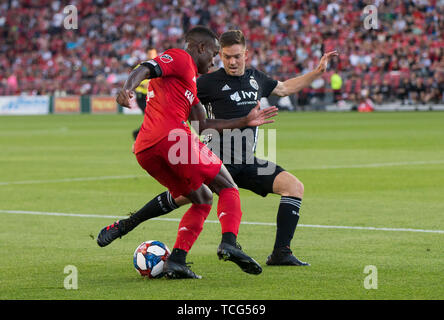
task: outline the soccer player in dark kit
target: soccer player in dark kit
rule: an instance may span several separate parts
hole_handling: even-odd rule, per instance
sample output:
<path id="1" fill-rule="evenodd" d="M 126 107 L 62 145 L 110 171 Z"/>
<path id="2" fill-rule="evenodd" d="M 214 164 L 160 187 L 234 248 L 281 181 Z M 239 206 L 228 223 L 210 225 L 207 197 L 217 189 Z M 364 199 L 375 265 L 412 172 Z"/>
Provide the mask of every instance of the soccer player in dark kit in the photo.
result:
<path id="1" fill-rule="evenodd" d="M 171 254 L 165 262 L 164 271 L 168 278 L 200 278 L 186 264 L 187 254 L 203 229 L 204 222 L 212 208 L 212 191 L 219 195 L 217 210 L 222 230 L 222 240 L 217 250 L 218 258 L 234 262 L 245 272 L 252 274 L 261 274 L 262 268 L 256 261 L 244 253 L 236 241 L 242 214 L 238 189 L 221 160 L 210 151 L 191 131 L 186 122 L 191 113 L 206 113 L 197 96 L 196 81 L 198 74 L 205 74 L 214 64 L 214 58 L 220 49 L 217 37 L 210 29 L 199 26 L 190 30 L 185 37 L 186 49 L 169 49 L 156 58 L 142 63 L 140 67 L 132 71 L 123 88 L 119 92 L 116 100 L 121 106 L 130 107 L 130 101 L 134 96 L 134 89 L 145 79 L 150 79 L 148 90 L 153 93 L 149 95 L 143 122 L 134 146 L 134 152 L 139 163 L 149 174 L 168 189 L 173 198 L 185 197 L 192 204 L 180 220 L 176 241 Z M 267 119 L 277 114 L 274 107 L 259 111 L 258 107 L 246 117 L 230 120 L 210 120 L 214 127 L 233 128 L 243 124 L 258 125 L 273 122 Z M 96 241 L 101 246 L 106 245 L 108 236 L 115 230 L 119 230 L 125 223 L 119 221 L 101 230 Z M 179 144 L 185 158 L 178 162 L 173 161 L 176 154 L 169 152 Z"/>
<path id="2" fill-rule="evenodd" d="M 210 118 L 221 119 L 241 118 L 256 108 L 256 102 L 262 98 L 273 94 L 281 97 L 293 94 L 308 86 L 325 72 L 330 59 L 339 55 L 336 51 L 326 53 L 321 59 L 317 68 L 311 72 L 282 82 L 273 79 L 253 68 L 246 68 L 247 52 L 246 43 L 243 33 L 239 30 L 231 30 L 221 34 L 220 41 L 221 49 L 220 54 L 224 67 L 214 72 L 202 76 L 197 80 L 198 97 L 205 106 Z M 273 251 L 267 258 L 266 265 L 273 265 L 309 266 L 309 263 L 301 261 L 294 256 L 290 247 L 300 216 L 300 210 L 304 192 L 304 185 L 297 177 L 275 164 L 255 157 L 254 152 L 257 140 L 257 127 L 251 126 L 239 126 L 242 140 L 242 151 L 237 150 L 232 142 L 232 136 L 228 140 L 215 134 L 209 144 L 213 150 L 218 149 L 222 160 L 239 188 L 250 190 L 264 197 L 271 192 L 281 196 L 280 203 L 277 214 L 277 225 L 276 236 Z M 184 197 L 172 197 L 168 192 L 164 192 L 150 201 L 140 210 L 127 219 L 121 220 L 118 227 L 114 227 L 103 241 L 108 244 L 115 239 L 126 234 L 144 220 L 163 215 L 190 201 Z M 200 129 L 208 127 L 204 124 L 205 114 L 192 113 L 190 119 L 198 122 Z M 272 172 L 266 172 L 265 168 L 273 168 Z M 230 156 L 226 157 L 227 150 Z"/>

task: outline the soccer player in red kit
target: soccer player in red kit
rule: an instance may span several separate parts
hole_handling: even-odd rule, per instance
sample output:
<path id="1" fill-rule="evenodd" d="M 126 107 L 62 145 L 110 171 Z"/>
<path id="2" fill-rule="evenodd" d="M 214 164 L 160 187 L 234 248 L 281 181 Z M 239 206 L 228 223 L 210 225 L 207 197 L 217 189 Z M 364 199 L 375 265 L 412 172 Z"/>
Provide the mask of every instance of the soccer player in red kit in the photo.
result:
<path id="1" fill-rule="evenodd" d="M 186 256 L 202 230 L 204 222 L 210 212 L 212 204 L 212 191 L 219 195 L 217 213 L 222 229 L 222 241 L 217 250 L 218 258 L 235 262 L 243 271 L 252 274 L 260 274 L 263 270 L 258 263 L 242 251 L 236 240 L 242 215 L 238 190 L 230 175 L 219 158 L 212 153 L 191 131 L 186 122 L 192 110 L 204 110 L 197 97 L 196 77 L 200 74 L 205 74 L 213 64 L 213 60 L 219 50 L 218 38 L 210 29 L 199 26 L 190 30 L 185 37 L 186 49 L 169 49 L 156 58 L 142 63 L 140 67 L 132 71 L 122 90 L 118 94 L 116 101 L 121 105 L 128 107 L 134 90 L 143 79 L 150 79 L 147 96 L 147 105 L 142 126 L 134 146 L 134 152 L 139 163 L 149 174 L 168 189 L 173 197 L 183 195 L 193 203 L 181 219 L 175 245 L 163 268 L 168 278 L 201 278 L 186 266 Z M 115 233 L 119 233 L 122 226 L 117 222 L 101 230 L 97 239 L 99 245 L 104 246 L 111 242 Z M 247 120 L 258 125 L 273 122 L 269 118 L 275 115 L 276 108 L 272 108 L 257 111 Z M 213 128 L 234 128 L 247 119 L 211 120 Z"/>

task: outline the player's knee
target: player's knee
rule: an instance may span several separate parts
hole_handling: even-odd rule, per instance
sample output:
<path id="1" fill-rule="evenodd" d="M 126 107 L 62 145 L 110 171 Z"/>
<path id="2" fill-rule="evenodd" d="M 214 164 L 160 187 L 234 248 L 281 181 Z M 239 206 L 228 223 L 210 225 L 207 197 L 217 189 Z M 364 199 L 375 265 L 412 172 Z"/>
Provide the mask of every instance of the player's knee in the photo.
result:
<path id="1" fill-rule="evenodd" d="M 213 195 L 210 189 L 205 185 L 203 185 L 198 191 L 197 201 L 199 201 L 196 203 L 203 204 L 210 204 L 211 206 L 213 199 Z"/>
<path id="2" fill-rule="evenodd" d="M 287 196 L 301 198 L 302 200 L 304 193 L 304 185 L 299 179 L 294 176 L 290 174 L 287 174 L 286 178 L 281 184 L 278 188 L 281 191 L 279 192 L 281 196 Z"/>
<path id="3" fill-rule="evenodd" d="M 285 193 L 287 194 L 284 196 L 288 196 L 300 198 L 302 199 L 304 192 L 304 186 L 302 182 L 298 180 L 296 180 L 289 186 Z"/>
<path id="4" fill-rule="evenodd" d="M 300 193 L 300 197 L 301 199 L 304 193 L 304 185 L 298 178 L 296 184 L 296 190 L 297 188 L 299 195 Z"/>
<path id="5" fill-rule="evenodd" d="M 198 189 L 189 193 L 189 194 L 185 196 L 194 204 L 207 204 L 212 205 L 213 196 L 211 191 L 206 185 L 202 184 L 202 186 Z"/>

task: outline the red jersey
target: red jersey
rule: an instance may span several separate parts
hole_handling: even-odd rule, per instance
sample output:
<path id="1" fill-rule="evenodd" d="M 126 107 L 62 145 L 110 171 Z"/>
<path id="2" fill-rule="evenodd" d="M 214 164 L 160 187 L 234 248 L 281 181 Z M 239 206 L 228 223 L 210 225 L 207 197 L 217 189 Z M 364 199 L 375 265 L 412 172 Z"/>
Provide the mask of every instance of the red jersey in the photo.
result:
<path id="1" fill-rule="evenodd" d="M 144 120 L 135 143 L 135 152 L 136 154 L 154 145 L 167 136 L 172 129 L 180 128 L 190 132 L 187 122 L 191 107 L 198 103 L 196 81 L 198 74 L 197 67 L 191 56 L 185 51 L 181 49 L 170 49 L 153 59 L 160 67 L 163 75 L 159 78 L 150 79 L 147 94 L 147 103 L 144 116 Z"/>

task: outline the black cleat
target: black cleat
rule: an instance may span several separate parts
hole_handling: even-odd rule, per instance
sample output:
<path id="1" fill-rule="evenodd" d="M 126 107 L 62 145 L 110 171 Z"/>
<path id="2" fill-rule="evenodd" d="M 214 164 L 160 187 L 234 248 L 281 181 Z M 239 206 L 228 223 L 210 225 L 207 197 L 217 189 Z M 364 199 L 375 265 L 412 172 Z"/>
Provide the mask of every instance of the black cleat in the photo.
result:
<path id="1" fill-rule="evenodd" d="M 124 235 L 128 232 L 124 232 L 123 227 L 121 221 L 117 221 L 112 224 L 108 226 L 103 228 L 99 233 L 97 237 L 97 242 L 100 247 L 103 247 L 108 245 L 113 241 L 118 238 L 122 238 L 120 237 Z"/>
<path id="2" fill-rule="evenodd" d="M 267 258 L 266 264 L 270 266 L 310 266 L 310 264 L 306 262 L 301 261 L 292 254 L 292 252 L 289 247 L 285 247 L 283 248 L 275 249 L 271 255 Z"/>
<path id="3" fill-rule="evenodd" d="M 203 278 L 201 276 L 196 274 L 185 264 L 183 264 L 167 259 L 164 264 L 164 268 L 163 270 L 166 278 L 171 279 L 199 279 Z"/>
<path id="4" fill-rule="evenodd" d="M 221 242 L 217 250 L 217 254 L 219 258 L 225 261 L 231 261 L 237 264 L 244 272 L 257 275 L 261 273 L 262 269 L 260 265 L 253 259 L 244 253 L 240 245 L 236 243 L 236 247 L 225 242 Z"/>

